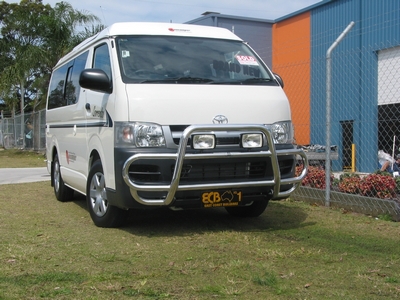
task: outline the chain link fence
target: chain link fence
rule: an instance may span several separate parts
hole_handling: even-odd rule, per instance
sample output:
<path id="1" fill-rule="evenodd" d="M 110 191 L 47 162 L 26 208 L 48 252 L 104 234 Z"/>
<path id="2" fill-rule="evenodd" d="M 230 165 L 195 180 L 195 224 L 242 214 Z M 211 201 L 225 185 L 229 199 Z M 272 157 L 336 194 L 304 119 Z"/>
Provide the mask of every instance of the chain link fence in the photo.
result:
<path id="1" fill-rule="evenodd" d="M 46 123 L 46 109 L 31 113 L 26 113 L 23 115 L 18 115 L 13 118 L 0 118 L 0 145 L 6 149 L 16 148 L 44 152 L 46 147 L 46 137 L 45 133 Z"/>
<path id="2" fill-rule="evenodd" d="M 331 94 L 328 96 L 327 73 L 328 68 L 327 51 L 345 28 L 346 24 L 342 27 L 319 33 L 312 37 L 309 61 L 294 61 L 288 64 L 273 65 L 274 71 L 281 75 L 285 82 L 285 90 L 291 103 L 296 143 L 306 151 L 311 166 L 306 179 L 292 197 L 296 199 L 328 206 L 337 206 L 346 210 L 370 214 L 374 216 L 389 215 L 395 220 L 400 220 L 400 177 L 396 177 L 396 159 L 400 152 L 400 40 L 385 34 L 390 31 L 398 32 L 398 22 L 380 22 L 378 16 L 373 27 L 364 25 L 374 23 L 375 19 L 362 22 L 356 20 L 354 27 L 331 53 Z M 310 84 L 301 80 L 308 71 L 310 75 Z M 385 160 L 389 161 L 387 170 L 382 167 Z M 325 174 L 326 169 L 333 173 L 330 177 Z M 379 149 L 386 155 L 378 157 Z M 327 101 L 331 97 L 330 112 Z M 326 144 L 328 130 L 330 143 Z"/>

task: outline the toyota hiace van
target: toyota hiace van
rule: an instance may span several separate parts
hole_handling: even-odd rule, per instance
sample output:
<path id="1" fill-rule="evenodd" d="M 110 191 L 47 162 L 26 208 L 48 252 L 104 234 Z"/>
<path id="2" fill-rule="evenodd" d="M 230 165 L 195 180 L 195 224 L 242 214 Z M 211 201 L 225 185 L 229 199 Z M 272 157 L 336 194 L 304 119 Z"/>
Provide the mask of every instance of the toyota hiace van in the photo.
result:
<path id="1" fill-rule="evenodd" d="M 74 190 L 86 196 L 89 212 L 94 223 L 101 227 L 116 227 L 123 223 L 129 209 L 141 209 L 165 206 L 175 209 L 207 208 L 222 207 L 230 214 L 243 217 L 255 217 L 264 212 L 270 200 L 287 198 L 301 182 L 307 171 L 307 157 L 294 143 L 289 102 L 284 92 L 281 78 L 272 72 L 249 45 L 227 29 L 184 24 L 158 23 L 116 23 L 79 45 L 58 62 L 53 71 L 48 93 L 46 117 L 47 166 L 56 198 L 60 201 L 72 200 Z M 305 165 L 300 174 L 295 174 L 296 163 L 299 159 Z"/>

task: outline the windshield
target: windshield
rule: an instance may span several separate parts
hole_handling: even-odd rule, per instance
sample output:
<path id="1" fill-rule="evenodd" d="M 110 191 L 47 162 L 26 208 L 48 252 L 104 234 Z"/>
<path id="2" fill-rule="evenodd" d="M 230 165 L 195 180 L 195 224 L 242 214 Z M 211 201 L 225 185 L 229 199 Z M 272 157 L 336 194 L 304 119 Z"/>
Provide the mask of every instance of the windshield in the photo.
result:
<path id="1" fill-rule="evenodd" d="M 119 58 L 122 79 L 126 83 L 174 83 L 209 84 L 237 84 L 260 85 L 277 85 L 270 72 L 247 45 L 240 41 L 168 36 L 125 36 L 116 38 L 117 49 Z"/>

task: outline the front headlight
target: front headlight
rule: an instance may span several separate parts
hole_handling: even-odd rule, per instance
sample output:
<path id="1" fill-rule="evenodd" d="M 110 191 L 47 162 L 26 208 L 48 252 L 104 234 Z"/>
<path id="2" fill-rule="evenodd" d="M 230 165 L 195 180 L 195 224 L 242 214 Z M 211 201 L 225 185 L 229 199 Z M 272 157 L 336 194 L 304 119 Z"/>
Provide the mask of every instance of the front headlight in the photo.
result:
<path id="1" fill-rule="evenodd" d="M 251 133 L 249 134 L 242 134 L 241 137 L 241 146 L 244 148 L 259 148 L 263 146 L 263 137 L 261 133 Z"/>
<path id="2" fill-rule="evenodd" d="M 216 139 L 214 134 L 195 134 L 197 135 L 193 135 L 191 139 L 192 141 L 192 147 L 195 149 L 202 150 L 207 149 L 211 149 L 215 148 L 215 141 Z"/>
<path id="3" fill-rule="evenodd" d="M 165 140 L 161 125 L 150 123 L 122 123 L 116 122 L 115 126 L 116 130 L 116 146 L 124 146 L 147 147 L 165 147 Z"/>
<path id="4" fill-rule="evenodd" d="M 271 134 L 274 143 L 277 144 L 289 144 L 293 143 L 293 131 L 292 124 L 289 120 L 284 122 L 278 122 L 273 124 L 267 125 L 266 125 Z"/>

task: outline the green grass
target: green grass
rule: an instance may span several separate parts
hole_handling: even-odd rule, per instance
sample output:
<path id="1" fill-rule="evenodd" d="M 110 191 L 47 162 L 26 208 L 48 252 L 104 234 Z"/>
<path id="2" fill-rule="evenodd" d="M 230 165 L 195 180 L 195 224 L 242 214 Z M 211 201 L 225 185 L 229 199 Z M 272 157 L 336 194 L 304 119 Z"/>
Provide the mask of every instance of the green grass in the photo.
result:
<path id="1" fill-rule="evenodd" d="M 138 299 L 314 299 L 392 299 L 400 297 L 400 272 L 399 227 L 398 223 L 384 221 L 356 214 L 343 214 L 339 211 L 292 201 L 273 202 L 261 217 L 254 219 L 235 219 L 218 209 L 182 211 L 175 212 L 165 209 L 158 209 L 139 213 L 131 212 L 128 224 L 121 229 L 102 229 L 94 226 L 85 207 L 85 201 L 80 196 L 75 202 L 61 203 L 56 201 L 48 181 L 38 183 L 1 186 L 0 235 L 0 299 L 128 299 L 134 297 Z"/>
<path id="2" fill-rule="evenodd" d="M 63 203 L 57 201 L 48 181 L 28 184 L 0 185 L 0 299 L 395 299 L 400 297 L 400 227 L 398 223 L 311 205 L 302 202 L 284 201 L 278 202 L 272 201 L 266 212 L 258 218 L 250 219 L 233 218 L 222 209 L 175 211 L 164 209 L 130 213 L 127 225 L 119 229 L 104 229 L 94 226 L 86 209 L 84 197 L 76 197 L 76 201 Z M 0 156 L 0 166 L 3 160 Z"/>
<path id="3" fill-rule="evenodd" d="M 2 148 L 0 148 L 0 168 L 16 168 L 39 167 L 46 167 L 45 159 L 45 155 L 42 153 L 32 151 L 16 149 L 9 149 L 5 150 Z"/>

